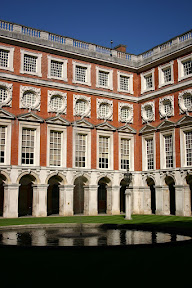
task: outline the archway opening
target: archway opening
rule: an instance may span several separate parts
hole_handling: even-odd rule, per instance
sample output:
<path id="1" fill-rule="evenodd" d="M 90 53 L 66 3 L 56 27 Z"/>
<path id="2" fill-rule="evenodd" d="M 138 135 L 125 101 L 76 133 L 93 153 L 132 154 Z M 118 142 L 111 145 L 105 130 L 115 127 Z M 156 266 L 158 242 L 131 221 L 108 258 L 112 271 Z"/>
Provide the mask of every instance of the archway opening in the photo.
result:
<path id="1" fill-rule="evenodd" d="M 76 178 L 74 182 L 74 192 L 73 197 L 74 195 L 73 202 L 73 206 L 74 214 L 83 214 L 84 212 L 84 187 L 87 183 L 87 179 L 83 176 L 80 176 Z"/>
<path id="2" fill-rule="evenodd" d="M 187 175 L 186 180 L 187 184 L 189 185 L 190 191 L 190 205 L 191 215 L 192 213 L 192 175 Z"/>
<path id="3" fill-rule="evenodd" d="M 20 185 L 19 190 L 18 209 L 18 216 L 28 216 L 32 215 L 33 196 L 33 183 L 37 182 L 36 181 L 35 177 L 31 175 L 25 175 L 20 179 L 19 183 Z"/>
<path id="4" fill-rule="evenodd" d="M 170 213 L 171 215 L 175 215 L 176 213 L 176 208 L 175 193 L 175 182 L 173 178 L 169 176 L 168 175 L 165 179 L 165 183 L 167 184 L 169 188 L 169 192 L 170 206 Z"/>
<path id="5" fill-rule="evenodd" d="M 125 213 L 125 195 L 126 187 L 126 183 L 124 179 L 122 179 L 120 183 L 120 213 Z"/>
<path id="6" fill-rule="evenodd" d="M 62 179 L 61 177 L 56 175 L 51 177 L 48 182 L 49 185 L 47 191 L 47 214 L 48 216 L 54 214 L 59 214 L 59 186 L 62 181 Z"/>
<path id="7" fill-rule="evenodd" d="M 150 188 L 151 194 L 151 210 L 152 214 L 155 214 L 156 212 L 156 196 L 155 187 L 155 183 L 153 179 L 149 177 L 147 179 L 147 184 Z"/>
<path id="8" fill-rule="evenodd" d="M 98 213 L 101 214 L 106 214 L 107 212 L 107 187 L 109 186 L 110 182 L 110 180 L 106 177 L 104 177 L 100 179 L 98 183 Z"/>
<path id="9" fill-rule="evenodd" d="M 4 175 L 0 174 L 0 216 L 3 216 L 4 198 L 4 184 L 6 180 L 6 177 Z"/>

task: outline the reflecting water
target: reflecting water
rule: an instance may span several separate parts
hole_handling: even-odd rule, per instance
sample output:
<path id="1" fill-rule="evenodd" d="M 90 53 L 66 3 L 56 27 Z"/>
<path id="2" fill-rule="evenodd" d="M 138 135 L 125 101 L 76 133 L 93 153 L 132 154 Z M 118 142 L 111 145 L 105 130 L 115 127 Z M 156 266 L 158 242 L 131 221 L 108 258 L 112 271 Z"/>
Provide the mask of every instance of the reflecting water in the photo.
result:
<path id="1" fill-rule="evenodd" d="M 78 228 L 38 228 L 36 229 L 22 229 L 6 231 L 0 231 L 0 245 L 7 245 L 30 246 L 110 246 L 115 245 L 119 246 L 143 244 L 162 243 L 188 240 L 192 237 L 166 233 L 158 232 L 154 232 L 142 231 L 123 229 L 111 229 L 105 230 L 98 228 L 94 228 L 84 229 L 81 236 Z"/>

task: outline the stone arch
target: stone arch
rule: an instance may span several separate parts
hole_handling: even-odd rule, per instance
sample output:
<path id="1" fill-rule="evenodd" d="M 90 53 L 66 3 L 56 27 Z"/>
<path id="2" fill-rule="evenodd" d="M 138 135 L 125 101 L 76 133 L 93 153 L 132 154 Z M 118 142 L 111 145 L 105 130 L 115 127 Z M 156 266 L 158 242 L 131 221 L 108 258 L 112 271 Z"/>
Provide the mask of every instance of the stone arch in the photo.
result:
<path id="1" fill-rule="evenodd" d="M 169 199 L 170 213 L 171 215 L 175 215 L 176 213 L 176 204 L 175 187 L 175 179 L 171 176 L 173 175 L 167 175 L 165 178 L 165 183 L 169 188 Z"/>
<path id="2" fill-rule="evenodd" d="M 1 175 L 5 178 L 4 183 L 7 184 L 11 184 L 11 179 L 9 175 L 4 171 L 1 170 L 0 172 L 0 176 Z"/>
<path id="3" fill-rule="evenodd" d="M 52 173 L 48 179 L 46 180 L 48 180 L 47 185 L 48 183 L 47 192 L 47 215 L 58 214 L 59 214 L 60 193 L 60 189 L 58 185 L 63 184 L 64 179 L 60 176 L 63 174 Z"/>
<path id="4" fill-rule="evenodd" d="M 85 186 L 88 186 L 89 182 L 86 176 L 84 175 L 76 175 L 76 176 L 74 179 L 74 183 L 73 200 L 73 210 L 74 214 L 80 214 L 85 213 Z"/>
<path id="5" fill-rule="evenodd" d="M 99 177 L 98 182 L 98 213 L 102 213 L 107 214 L 105 213 L 110 213 L 111 209 L 111 201 L 112 193 L 111 189 L 112 183 L 111 179 L 107 176 L 104 175 L 104 177 Z"/>
<path id="6" fill-rule="evenodd" d="M 106 181 L 107 186 L 112 186 L 112 181 L 113 183 L 111 176 L 105 174 L 101 175 L 97 178 L 97 182 L 98 184 L 101 179 L 106 179 L 103 181 Z"/>
<path id="7" fill-rule="evenodd" d="M 28 175 L 33 177 L 31 178 L 35 179 L 33 180 L 33 184 L 40 184 L 41 182 L 39 177 L 35 172 L 31 171 L 25 171 L 21 173 L 18 177 L 16 181 L 17 184 L 20 184 L 20 181 L 22 177 Z"/>
<path id="8" fill-rule="evenodd" d="M 167 185 L 166 180 L 167 176 L 169 178 L 172 178 L 176 186 L 177 183 L 175 182 L 177 182 L 176 179 L 175 175 L 174 174 L 169 172 L 170 173 L 165 173 L 162 178 L 162 185 L 166 185 L 165 184 Z"/>
<path id="9" fill-rule="evenodd" d="M 84 185 L 88 186 L 90 182 L 90 177 L 86 174 L 77 173 L 73 179 L 73 183 L 75 183 L 76 179 L 82 177 L 82 181 L 84 182 Z"/>
<path id="10" fill-rule="evenodd" d="M 49 174 L 46 179 L 45 182 L 45 184 L 49 184 L 50 177 L 51 178 L 55 176 L 57 176 L 61 178 L 61 180 L 60 184 L 63 185 L 67 184 L 67 182 L 66 178 L 62 173 L 58 172 L 54 172 L 50 174 Z"/>
<path id="11" fill-rule="evenodd" d="M 148 175 L 146 178 L 146 183 L 150 189 L 151 206 L 151 210 L 152 214 L 156 214 L 156 197 L 155 182 L 155 177 L 151 176 L 153 175 Z"/>

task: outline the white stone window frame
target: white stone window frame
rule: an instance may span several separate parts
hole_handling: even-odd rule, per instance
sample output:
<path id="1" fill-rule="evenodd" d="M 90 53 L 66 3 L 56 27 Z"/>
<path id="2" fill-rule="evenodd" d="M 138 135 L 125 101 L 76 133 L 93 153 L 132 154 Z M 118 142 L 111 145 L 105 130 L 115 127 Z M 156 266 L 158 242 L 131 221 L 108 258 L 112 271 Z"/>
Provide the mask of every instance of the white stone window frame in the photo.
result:
<path id="1" fill-rule="evenodd" d="M 160 169 L 170 169 L 170 170 L 174 168 L 175 168 L 176 163 L 175 162 L 175 156 L 176 158 L 175 151 L 175 129 L 169 129 L 171 130 L 161 131 L 160 132 L 160 149 L 161 153 L 160 154 Z M 173 167 L 167 168 L 166 165 L 166 161 L 165 144 L 165 136 L 170 136 L 171 134 L 173 141 Z"/>
<path id="2" fill-rule="evenodd" d="M 40 124 L 38 123 L 31 123 L 23 121 L 21 122 L 19 122 L 19 141 L 18 158 L 18 165 L 30 167 L 33 166 L 40 166 Z M 35 131 L 34 150 L 34 164 L 22 164 L 22 130 L 25 129 L 32 129 Z"/>
<path id="3" fill-rule="evenodd" d="M 41 99 L 41 88 L 38 88 L 30 86 L 22 86 L 21 84 L 20 89 L 20 99 L 19 108 L 22 108 L 31 110 L 35 110 L 40 111 Z M 24 95 L 28 92 L 30 92 L 34 94 L 36 98 L 36 100 L 34 104 L 32 105 L 26 105 L 26 103 L 24 101 Z"/>
<path id="4" fill-rule="evenodd" d="M 151 102 L 147 102 L 141 105 L 141 112 L 142 122 L 143 124 L 146 123 L 150 122 L 155 121 L 155 105 L 154 101 L 149 101 Z M 151 117 L 148 118 L 146 113 L 146 109 L 149 105 L 150 106 L 152 110 L 152 114 Z"/>
<path id="5" fill-rule="evenodd" d="M 165 64 L 158 67 L 158 72 L 159 84 L 159 88 L 160 88 L 167 85 L 175 83 L 174 82 L 174 75 L 173 71 L 174 73 L 173 67 L 174 61 L 172 61 L 170 62 Z M 168 69 L 169 67 L 171 70 L 171 80 L 167 82 L 164 82 L 164 70 Z"/>
<path id="6" fill-rule="evenodd" d="M 191 94 L 192 97 L 192 89 L 188 89 L 190 90 L 185 90 L 179 93 L 178 98 L 178 102 L 179 106 L 180 114 L 183 114 L 187 112 L 191 112 L 192 110 L 192 104 L 191 107 L 186 107 L 184 103 L 184 96 L 188 94 Z"/>
<path id="7" fill-rule="evenodd" d="M 67 112 L 67 93 L 62 92 L 53 90 L 48 90 L 48 100 L 47 104 L 48 106 L 47 108 L 48 112 L 53 112 L 59 114 L 66 114 Z M 60 109 L 55 109 L 51 106 L 51 102 L 52 98 L 53 98 L 57 96 L 61 98 L 63 103 Z"/>
<path id="8" fill-rule="evenodd" d="M 4 82 L 0 82 L 0 87 L 1 87 L 7 91 L 7 96 L 6 100 L 0 103 L 0 107 L 6 106 L 11 107 L 12 107 L 12 98 L 13 84 Z"/>
<path id="9" fill-rule="evenodd" d="M 3 50 L 8 52 L 8 67 L 0 66 L 0 69 L 9 71 L 14 72 L 13 60 L 14 58 L 14 52 L 15 48 L 14 47 L 2 46 L 1 44 L 0 49 L 1 50 Z"/>
<path id="10" fill-rule="evenodd" d="M 66 59 L 59 58 L 51 56 L 52 55 L 47 55 L 48 63 L 48 71 L 47 78 L 50 79 L 54 79 L 61 80 L 66 82 L 68 81 L 67 74 L 67 70 L 68 60 Z M 62 63 L 62 77 L 59 77 L 51 75 L 51 61 L 54 61 Z"/>
<path id="11" fill-rule="evenodd" d="M 134 135 L 128 135 L 125 133 L 119 133 L 118 138 L 119 136 L 119 170 L 124 171 L 126 171 L 126 169 L 122 169 L 121 166 L 121 139 L 125 139 L 129 140 L 129 169 L 130 171 L 134 171 Z"/>
<path id="12" fill-rule="evenodd" d="M 192 77 L 192 74 L 186 75 L 184 75 L 184 68 L 183 64 L 189 60 L 192 61 L 192 52 L 191 54 L 181 58 L 177 59 L 178 65 L 178 81 L 183 81 L 181 80 L 186 79 Z"/>
<path id="13" fill-rule="evenodd" d="M 192 167 L 192 166 L 187 166 L 187 162 L 186 147 L 186 133 L 188 132 L 192 132 L 192 126 L 190 125 L 191 126 L 187 126 L 180 128 L 180 155 L 181 167 Z"/>
<path id="14" fill-rule="evenodd" d="M 133 121 L 133 104 L 118 102 L 118 121 L 124 123 L 131 123 L 132 125 Z M 122 108 L 125 108 L 126 106 L 129 110 L 129 116 L 126 120 L 122 118 L 121 112 Z"/>
<path id="15" fill-rule="evenodd" d="M 74 94 L 73 97 L 73 115 L 75 116 L 86 117 L 90 118 L 91 116 L 91 97 L 86 97 L 88 96 Z M 84 112 L 80 113 L 78 112 L 76 107 L 78 106 L 76 104 L 78 100 L 82 100 L 82 101 L 86 102 L 87 106 L 86 110 Z"/>
<path id="16" fill-rule="evenodd" d="M 5 128 L 5 148 L 4 163 L 0 163 L 1 166 L 11 165 L 11 141 L 12 125 L 11 120 L 1 119 L 0 122 L 0 126 L 6 127 Z"/>
<path id="17" fill-rule="evenodd" d="M 80 62 L 74 61 L 72 61 L 73 69 L 73 78 L 72 83 L 79 84 L 88 85 L 86 86 L 91 86 L 91 64 L 85 64 Z M 86 68 L 85 82 L 80 81 L 76 80 L 76 67 L 78 66 L 84 68 Z"/>
<path id="18" fill-rule="evenodd" d="M 113 102 L 112 100 L 97 98 L 97 119 L 104 120 L 113 120 Z M 99 110 L 101 104 L 105 104 L 109 106 L 109 110 L 110 110 L 107 116 L 106 117 L 102 115 L 101 116 L 100 110 L 100 108 Z"/>
<path id="19" fill-rule="evenodd" d="M 113 132 L 109 131 L 105 131 L 97 130 L 97 169 L 102 170 L 113 170 L 114 168 L 114 149 L 113 144 L 114 146 L 113 137 Z M 108 149 L 109 147 L 108 156 L 109 154 L 108 163 L 108 168 L 99 168 L 99 139 L 100 135 L 101 137 L 105 137 L 109 138 L 109 145 Z"/>
<path id="20" fill-rule="evenodd" d="M 142 170 L 145 171 L 152 171 L 156 170 L 156 137 L 155 133 L 149 133 L 151 134 L 143 135 L 142 138 Z M 153 155 L 154 165 L 154 169 L 150 169 L 150 170 L 148 169 L 147 156 L 147 140 L 151 140 L 149 139 L 153 139 Z"/>
<path id="21" fill-rule="evenodd" d="M 159 99 L 159 109 L 160 119 L 166 118 L 169 117 L 174 116 L 174 95 L 170 95 Z M 170 109 L 169 113 L 166 113 L 164 107 L 164 101 L 170 101 L 171 105 L 171 109 Z"/>
<path id="22" fill-rule="evenodd" d="M 155 89 L 155 85 L 154 74 L 155 70 L 154 68 L 149 71 L 141 73 L 141 94 L 145 93 L 146 92 L 154 91 Z M 146 86 L 146 80 L 145 78 L 149 76 L 152 76 L 152 87 L 148 88 Z"/>
<path id="23" fill-rule="evenodd" d="M 79 127 L 75 127 L 74 125 L 73 130 L 73 140 L 74 138 L 73 145 L 73 167 L 77 169 L 91 169 L 91 131 L 90 129 Z M 86 135 L 86 153 L 85 159 L 86 159 L 85 163 L 85 167 L 77 167 L 75 166 L 76 148 L 76 143 L 75 139 L 76 134 L 81 134 Z"/>
<path id="24" fill-rule="evenodd" d="M 67 163 L 66 164 L 67 160 L 67 127 L 62 126 L 60 125 L 48 124 L 47 127 L 47 167 L 53 168 L 54 167 L 59 167 L 57 168 L 66 167 Z M 61 164 L 60 166 L 56 166 L 50 165 L 50 132 L 53 131 L 62 133 L 61 140 Z"/>
<path id="25" fill-rule="evenodd" d="M 118 86 L 117 90 L 118 92 L 122 92 L 126 93 L 133 94 L 133 74 L 124 73 L 120 71 L 117 71 L 118 82 Z M 121 76 L 129 78 L 128 79 L 128 84 L 129 88 L 130 89 L 126 90 L 121 89 L 120 84 L 120 78 Z"/>
<path id="26" fill-rule="evenodd" d="M 96 87 L 98 88 L 102 88 L 106 89 L 113 90 L 113 70 L 111 69 L 107 69 L 97 66 L 96 67 Z M 107 86 L 103 86 L 99 84 L 99 71 L 103 72 L 108 73 L 108 84 Z"/>
<path id="27" fill-rule="evenodd" d="M 42 54 L 38 53 L 31 52 L 26 50 L 21 49 L 20 51 L 21 59 L 20 73 L 23 74 L 36 75 L 34 76 L 42 77 L 41 68 L 41 62 Z M 28 55 L 36 58 L 37 59 L 36 62 L 36 72 L 24 71 L 24 55 Z"/>

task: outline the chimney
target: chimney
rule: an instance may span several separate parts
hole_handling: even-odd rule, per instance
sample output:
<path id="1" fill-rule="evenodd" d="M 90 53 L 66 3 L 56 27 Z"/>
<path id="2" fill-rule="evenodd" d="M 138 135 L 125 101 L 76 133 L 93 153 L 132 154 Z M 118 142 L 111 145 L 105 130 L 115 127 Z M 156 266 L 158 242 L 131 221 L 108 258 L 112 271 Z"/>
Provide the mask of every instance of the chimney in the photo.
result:
<path id="1" fill-rule="evenodd" d="M 121 44 L 120 44 L 115 47 L 113 48 L 116 50 L 121 52 L 126 53 L 126 47 L 128 46 Z"/>

